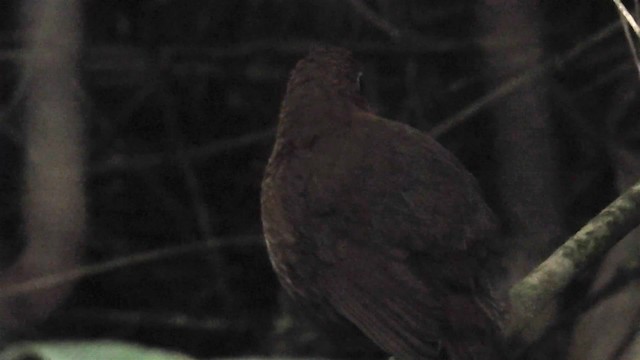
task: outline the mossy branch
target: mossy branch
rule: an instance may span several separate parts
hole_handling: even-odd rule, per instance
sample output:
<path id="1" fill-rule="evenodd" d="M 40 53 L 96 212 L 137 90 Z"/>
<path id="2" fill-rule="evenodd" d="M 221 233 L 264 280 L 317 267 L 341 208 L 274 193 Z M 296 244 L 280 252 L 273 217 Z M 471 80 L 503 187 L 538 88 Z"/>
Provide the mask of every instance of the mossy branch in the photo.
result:
<path id="1" fill-rule="evenodd" d="M 522 336 L 523 332 L 536 316 L 557 297 L 560 292 L 566 288 L 575 275 L 589 264 L 604 256 L 609 249 L 628 233 L 640 224 L 640 180 L 584 226 L 532 272 L 512 287 L 509 293 L 510 308 L 508 325 L 505 331 L 507 337 L 511 339 Z M 523 339 L 527 342 L 533 339 Z"/>

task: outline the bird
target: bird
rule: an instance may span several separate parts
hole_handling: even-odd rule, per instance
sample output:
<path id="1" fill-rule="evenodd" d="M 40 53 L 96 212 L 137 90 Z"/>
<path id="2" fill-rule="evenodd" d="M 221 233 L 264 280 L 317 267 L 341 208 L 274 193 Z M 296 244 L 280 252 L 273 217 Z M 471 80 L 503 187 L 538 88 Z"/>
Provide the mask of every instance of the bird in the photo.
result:
<path id="1" fill-rule="evenodd" d="M 280 110 L 275 141 L 261 184 L 261 212 L 263 231 L 271 263 L 281 284 L 293 300 L 335 319 L 352 323 L 383 350 L 398 359 L 496 360 L 503 357 L 500 341 L 502 308 L 487 279 L 487 269 L 496 256 L 500 229 L 499 221 L 484 199 L 478 183 L 455 156 L 428 135 L 405 124 L 385 119 L 375 114 L 361 92 L 362 66 L 347 49 L 333 46 L 316 46 L 292 69 Z"/>

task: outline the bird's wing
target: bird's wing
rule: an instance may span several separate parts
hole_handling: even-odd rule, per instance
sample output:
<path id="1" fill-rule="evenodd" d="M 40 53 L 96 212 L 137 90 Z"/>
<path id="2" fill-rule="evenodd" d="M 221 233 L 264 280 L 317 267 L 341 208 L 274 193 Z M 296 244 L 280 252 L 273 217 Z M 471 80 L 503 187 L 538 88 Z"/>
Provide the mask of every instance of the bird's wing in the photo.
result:
<path id="1" fill-rule="evenodd" d="M 405 263 L 390 254 L 359 246 L 350 241 L 338 242 L 338 252 L 335 263 L 319 276 L 318 285 L 323 289 L 328 301 L 334 306 L 336 310 L 356 325 L 370 338 L 386 351 L 403 359 L 436 359 L 440 351 L 440 338 L 442 334 L 441 326 L 443 313 L 440 305 L 425 285 L 424 281 L 416 279 Z"/>
<path id="2" fill-rule="evenodd" d="M 357 182 L 357 186 L 349 185 L 350 190 L 367 195 L 364 199 L 358 198 L 359 194 L 353 193 L 352 197 L 367 203 L 356 205 L 369 210 L 352 216 L 360 216 L 361 225 L 369 224 L 374 241 L 378 240 L 385 244 L 394 243 L 402 248 L 433 253 L 439 250 L 465 250 L 476 241 L 493 236 L 497 230 L 496 219 L 484 200 L 476 180 L 453 155 L 429 136 L 403 124 L 388 121 L 367 113 L 360 113 L 360 123 L 353 135 L 374 144 L 361 158 L 358 166 L 351 175 L 351 181 Z M 343 202 L 345 212 L 358 207 Z"/>
<path id="3" fill-rule="evenodd" d="M 484 242 L 497 229 L 493 214 L 482 198 L 476 181 L 451 154 L 430 138 L 410 128 L 363 113 L 361 123 L 354 124 L 352 132 L 317 142 L 304 160 L 309 176 L 306 193 L 306 210 L 300 238 L 315 239 L 319 256 L 327 264 L 316 280 L 332 305 L 384 349 L 403 358 L 418 359 L 434 359 L 438 353 L 438 340 L 458 336 L 454 343 L 470 342 L 484 348 L 490 348 L 485 342 L 490 336 L 478 335 L 483 331 L 491 331 L 492 324 L 476 301 L 475 278 L 483 267 L 475 259 Z M 459 314 L 470 318 L 453 320 Z M 455 350 L 455 346 L 444 343 L 445 347 Z M 466 355 L 457 359 L 473 359 Z"/>

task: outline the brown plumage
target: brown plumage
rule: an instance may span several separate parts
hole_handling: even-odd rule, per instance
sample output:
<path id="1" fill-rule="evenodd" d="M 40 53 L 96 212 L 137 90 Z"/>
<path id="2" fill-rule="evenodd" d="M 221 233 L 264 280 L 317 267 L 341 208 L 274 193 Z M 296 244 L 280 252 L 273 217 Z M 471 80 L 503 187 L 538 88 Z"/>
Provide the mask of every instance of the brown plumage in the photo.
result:
<path id="1" fill-rule="evenodd" d="M 359 91 L 360 68 L 346 49 L 321 47 L 313 50 L 293 70 L 281 109 L 275 145 L 268 164 L 262 186 L 262 215 L 264 231 L 273 266 L 286 290 L 297 300 L 335 312 L 353 323 L 384 350 L 400 359 L 436 359 L 445 351 L 452 360 L 487 360 L 500 359 L 496 338 L 498 332 L 496 304 L 482 279 L 490 241 L 495 237 L 497 226 L 492 212 L 482 198 L 477 183 L 453 155 L 428 136 L 408 126 L 381 118 L 372 113 Z"/>

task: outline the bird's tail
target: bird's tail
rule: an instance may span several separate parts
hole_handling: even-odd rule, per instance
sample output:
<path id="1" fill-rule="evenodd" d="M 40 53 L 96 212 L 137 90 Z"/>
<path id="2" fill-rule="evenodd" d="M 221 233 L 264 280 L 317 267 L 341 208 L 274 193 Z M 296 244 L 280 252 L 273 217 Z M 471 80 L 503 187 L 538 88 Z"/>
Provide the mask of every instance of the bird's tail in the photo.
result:
<path id="1" fill-rule="evenodd" d="M 448 296 L 446 303 L 446 311 L 448 312 L 449 328 L 446 330 L 448 334 L 447 339 L 443 344 L 451 360 L 501 360 L 505 359 L 504 349 L 503 345 L 499 343 L 500 335 L 500 329 L 495 320 L 486 312 L 484 308 L 474 297 L 467 294 L 452 294 Z"/>

